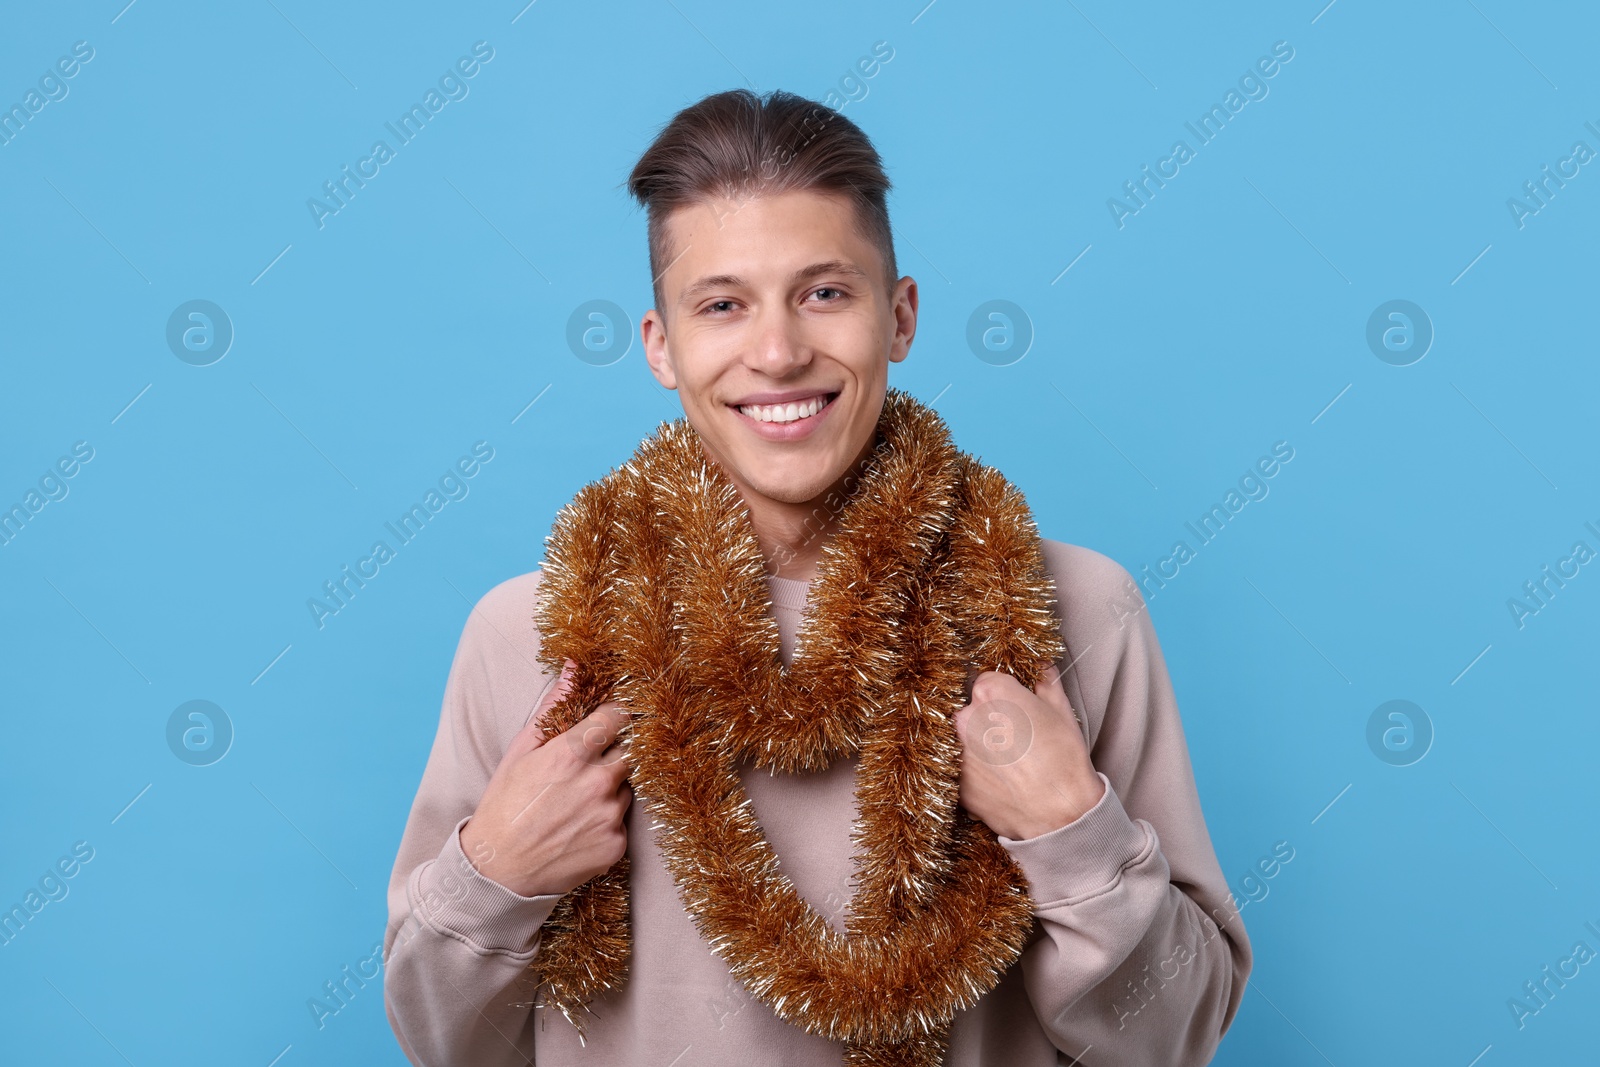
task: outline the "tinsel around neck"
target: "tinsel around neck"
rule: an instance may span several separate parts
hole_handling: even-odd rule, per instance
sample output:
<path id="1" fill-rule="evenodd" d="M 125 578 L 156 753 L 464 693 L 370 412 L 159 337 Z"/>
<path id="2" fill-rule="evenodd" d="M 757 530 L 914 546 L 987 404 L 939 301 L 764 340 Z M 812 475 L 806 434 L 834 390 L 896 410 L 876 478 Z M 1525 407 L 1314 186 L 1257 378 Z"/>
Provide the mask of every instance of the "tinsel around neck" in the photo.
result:
<path id="1" fill-rule="evenodd" d="M 791 664 L 782 664 L 762 553 L 745 504 L 684 418 L 663 425 L 622 467 L 584 488 L 558 516 L 547 546 L 537 614 L 543 663 L 554 672 L 569 658 L 578 666 L 572 689 L 545 717 L 547 733 L 568 728 L 603 699 L 617 699 L 633 712 L 622 742 L 635 796 L 650 812 L 659 851 L 707 948 L 781 1019 L 844 1044 L 845 1063 L 927 1065 L 939 1063 L 954 1013 L 975 1004 L 1019 955 L 1033 930 L 1026 881 L 992 833 L 958 807 L 961 748 L 953 723 L 970 670 L 1006 670 L 1031 686 L 1039 665 L 1062 654 L 1053 590 L 1027 503 L 999 473 L 956 450 L 941 418 L 905 393 L 888 390 L 869 467 L 839 512 L 837 529 L 825 544 Z M 821 770 L 840 757 L 857 757 L 854 891 L 841 934 L 799 895 L 761 831 L 738 775 L 744 761 L 782 772 Z M 548 999 L 583 1033 L 590 1002 L 625 981 L 629 955 L 628 857 L 564 898 L 544 926 L 536 968 Z"/>

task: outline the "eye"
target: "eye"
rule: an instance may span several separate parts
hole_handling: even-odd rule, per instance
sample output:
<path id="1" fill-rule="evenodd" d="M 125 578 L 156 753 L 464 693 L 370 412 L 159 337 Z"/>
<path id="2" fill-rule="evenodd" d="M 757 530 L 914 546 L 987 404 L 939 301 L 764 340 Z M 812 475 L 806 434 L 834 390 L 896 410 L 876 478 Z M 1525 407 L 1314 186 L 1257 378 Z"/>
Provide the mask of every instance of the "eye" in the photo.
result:
<path id="1" fill-rule="evenodd" d="M 733 301 L 725 299 L 712 302 L 705 307 L 702 311 L 720 314 L 734 305 Z"/>
<path id="2" fill-rule="evenodd" d="M 841 299 L 846 295 L 843 290 L 835 287 L 827 287 L 825 286 L 813 291 L 811 295 L 814 296 L 825 293 L 830 293 L 837 294 L 834 299 L 826 300 L 821 302 L 836 302 Z"/>

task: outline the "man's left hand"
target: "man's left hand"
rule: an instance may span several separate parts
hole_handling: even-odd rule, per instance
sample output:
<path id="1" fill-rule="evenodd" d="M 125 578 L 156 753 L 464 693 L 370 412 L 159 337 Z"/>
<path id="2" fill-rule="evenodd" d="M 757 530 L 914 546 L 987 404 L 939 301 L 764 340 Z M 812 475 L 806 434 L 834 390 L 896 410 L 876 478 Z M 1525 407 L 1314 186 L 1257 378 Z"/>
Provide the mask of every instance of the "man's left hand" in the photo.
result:
<path id="1" fill-rule="evenodd" d="M 1043 668 L 1032 691 L 1007 672 L 980 672 L 973 681 L 971 701 L 954 716 L 963 748 L 959 803 L 998 834 L 1017 841 L 1038 836 L 1073 822 L 1101 800 L 1105 788 L 1091 761 L 1084 735 L 1076 719 L 1053 661 Z"/>

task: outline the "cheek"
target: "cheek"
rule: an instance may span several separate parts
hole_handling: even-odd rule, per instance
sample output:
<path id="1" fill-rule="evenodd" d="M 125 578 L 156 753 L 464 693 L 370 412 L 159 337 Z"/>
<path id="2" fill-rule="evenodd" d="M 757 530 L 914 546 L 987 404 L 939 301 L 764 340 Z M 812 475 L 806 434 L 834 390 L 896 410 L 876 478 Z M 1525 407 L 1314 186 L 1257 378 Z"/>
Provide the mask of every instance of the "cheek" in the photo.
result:
<path id="1" fill-rule="evenodd" d="M 715 381 L 714 376 L 708 374 L 702 362 L 696 359 L 685 359 L 678 357 L 671 362 L 678 401 L 688 410 L 693 410 L 698 406 L 716 407 L 720 405 L 707 397 Z"/>
<path id="2" fill-rule="evenodd" d="M 811 323 L 811 339 L 819 347 L 841 359 L 856 361 L 879 347 L 885 334 L 883 316 L 875 309 L 864 304 L 856 308 L 819 317 Z"/>

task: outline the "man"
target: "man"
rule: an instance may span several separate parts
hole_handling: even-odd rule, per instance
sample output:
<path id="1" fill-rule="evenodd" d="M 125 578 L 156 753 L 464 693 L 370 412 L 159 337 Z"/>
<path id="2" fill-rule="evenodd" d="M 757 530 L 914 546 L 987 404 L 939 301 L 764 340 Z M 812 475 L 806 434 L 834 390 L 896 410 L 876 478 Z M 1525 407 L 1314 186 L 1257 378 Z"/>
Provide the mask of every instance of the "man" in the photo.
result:
<path id="1" fill-rule="evenodd" d="M 552 580 L 547 566 L 491 589 L 469 617 L 449 676 L 438 733 L 399 850 L 389 891 L 385 994 L 390 1021 L 405 1053 L 417 1064 L 839 1064 L 861 1048 L 827 1036 L 822 1005 L 787 1002 L 759 977 L 804 950 L 799 922 L 772 936 L 773 959 L 759 965 L 732 942 L 738 908 L 710 915 L 717 892 L 681 859 L 682 840 L 658 834 L 648 811 L 629 785 L 661 752 L 625 749 L 630 714 L 646 714 L 645 694 L 580 706 L 564 731 L 546 719 L 592 677 L 570 657 L 555 671 L 534 608 Z M 963 1065 L 1206 1064 L 1236 1014 L 1252 961 L 1249 942 L 1208 838 L 1171 685 L 1148 613 L 1125 569 L 1092 550 L 1042 539 L 1063 655 L 1027 686 L 1008 671 L 970 670 L 970 697 L 957 713 L 960 808 L 988 829 L 1026 881 L 1027 944 L 921 1047 L 895 1046 L 895 1062 Z M 881 481 L 880 421 L 907 408 L 887 387 L 888 364 L 907 358 L 919 308 L 916 282 L 897 275 L 884 195 L 890 185 L 865 134 L 837 113 L 781 91 L 764 99 L 742 90 L 713 95 L 677 115 L 636 165 L 629 188 L 648 209 L 655 306 L 640 323 L 646 358 L 658 382 L 677 391 L 702 457 L 737 490 L 765 568 L 762 604 L 777 627 L 785 667 L 817 666 L 798 638 L 824 643 L 819 603 L 857 496 L 891 492 Z M 853 755 L 803 773 L 763 773 L 746 759 L 739 782 L 791 889 L 842 934 L 853 892 L 853 827 L 879 827 L 857 808 L 860 762 Z M 558 905 L 625 871 L 627 917 L 599 934 L 627 938 L 627 966 L 574 1012 L 554 1010 L 538 966 L 566 960 L 573 912 Z M 879 991 L 885 1018 L 899 990 L 867 990 L 864 1004 L 826 1006 L 871 1020 Z M 732 661 L 694 665 L 729 677 L 749 675 Z M 639 580 L 640 596 L 666 598 L 665 590 Z M 563 595 L 580 600 L 568 565 Z"/>

